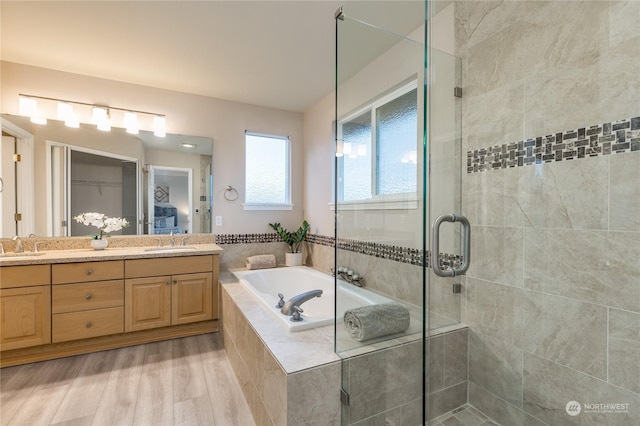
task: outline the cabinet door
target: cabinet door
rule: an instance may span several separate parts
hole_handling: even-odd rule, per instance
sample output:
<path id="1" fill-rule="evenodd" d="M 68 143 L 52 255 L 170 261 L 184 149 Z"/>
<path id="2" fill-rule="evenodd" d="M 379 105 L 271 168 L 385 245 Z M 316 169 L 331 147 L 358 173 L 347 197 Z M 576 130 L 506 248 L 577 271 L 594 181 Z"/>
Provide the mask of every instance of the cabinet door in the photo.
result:
<path id="1" fill-rule="evenodd" d="M 2 351 L 47 344 L 51 342 L 51 291 L 50 286 L 42 286 L 7 289 L 0 290 L 0 347 Z"/>
<path id="2" fill-rule="evenodd" d="M 176 325 L 208 320 L 213 319 L 212 310 L 212 273 L 198 273 L 196 274 L 174 275 L 172 279 L 172 324 Z"/>
<path id="3" fill-rule="evenodd" d="M 168 326 L 171 325 L 171 276 L 130 279 L 125 281 L 125 332 L 135 331 Z"/>

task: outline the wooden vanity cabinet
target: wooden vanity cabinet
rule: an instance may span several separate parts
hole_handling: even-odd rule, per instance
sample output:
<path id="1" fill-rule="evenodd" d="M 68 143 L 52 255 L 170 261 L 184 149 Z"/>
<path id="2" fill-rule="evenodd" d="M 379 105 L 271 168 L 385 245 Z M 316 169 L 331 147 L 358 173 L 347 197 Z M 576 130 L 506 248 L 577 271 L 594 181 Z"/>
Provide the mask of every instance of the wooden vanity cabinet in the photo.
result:
<path id="1" fill-rule="evenodd" d="M 192 335 L 218 331 L 218 288 L 219 256 L 195 254 L 186 256 L 92 261 L 0 267 L 0 367 L 16 365 Z"/>
<path id="2" fill-rule="evenodd" d="M 130 260 L 126 261 L 125 300 L 125 331 L 129 332 L 210 320 L 214 318 L 213 274 L 214 268 L 213 255 Z"/>
<path id="3" fill-rule="evenodd" d="M 51 342 L 51 280 L 50 265 L 30 265 L 26 266 L 16 266 L 2 267 L 0 271 L 0 350 L 4 351 L 43 345 Z"/>
<path id="4" fill-rule="evenodd" d="M 122 333 L 124 332 L 124 260 L 114 261 L 84 262 L 64 264 L 53 264 L 52 269 L 52 342 L 56 343 Z"/>

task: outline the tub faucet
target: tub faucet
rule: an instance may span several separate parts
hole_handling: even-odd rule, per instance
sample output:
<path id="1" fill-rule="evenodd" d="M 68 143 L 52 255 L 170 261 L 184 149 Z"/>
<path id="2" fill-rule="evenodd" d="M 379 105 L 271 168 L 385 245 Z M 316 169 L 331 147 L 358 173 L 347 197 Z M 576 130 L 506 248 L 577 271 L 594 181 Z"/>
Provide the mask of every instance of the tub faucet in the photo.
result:
<path id="1" fill-rule="evenodd" d="M 305 302 L 313 298 L 317 297 L 321 297 L 323 290 L 317 289 L 298 294 L 287 301 L 281 309 L 281 313 L 285 315 L 292 315 L 295 311 L 294 307 L 299 306 Z"/>
<path id="2" fill-rule="evenodd" d="M 24 251 L 23 245 L 21 240 L 19 236 L 15 236 L 11 239 L 14 241 L 16 241 L 16 245 L 14 251 L 16 253 L 23 253 Z"/>

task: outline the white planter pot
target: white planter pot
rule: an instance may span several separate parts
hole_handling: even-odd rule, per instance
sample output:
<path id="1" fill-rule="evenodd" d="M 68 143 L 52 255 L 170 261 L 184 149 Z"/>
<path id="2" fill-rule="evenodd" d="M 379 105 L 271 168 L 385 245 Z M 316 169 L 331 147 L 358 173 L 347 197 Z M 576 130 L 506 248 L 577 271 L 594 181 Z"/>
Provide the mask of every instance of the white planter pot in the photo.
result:
<path id="1" fill-rule="evenodd" d="M 108 240 L 104 239 L 92 239 L 91 242 L 91 247 L 95 250 L 104 250 L 108 245 Z"/>
<path id="2" fill-rule="evenodd" d="M 302 254 L 301 252 L 295 253 L 286 252 L 285 255 L 285 262 L 286 266 L 301 266 L 302 264 Z"/>

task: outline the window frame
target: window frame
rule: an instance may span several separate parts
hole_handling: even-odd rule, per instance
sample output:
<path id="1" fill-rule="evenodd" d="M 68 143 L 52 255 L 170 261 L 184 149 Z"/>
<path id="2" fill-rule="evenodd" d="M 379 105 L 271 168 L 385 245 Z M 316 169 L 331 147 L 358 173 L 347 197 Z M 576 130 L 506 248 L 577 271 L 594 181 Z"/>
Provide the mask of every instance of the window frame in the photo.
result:
<path id="1" fill-rule="evenodd" d="M 285 136 L 281 135 L 264 133 L 245 130 L 245 138 L 244 149 L 245 153 L 244 164 L 244 178 L 245 194 L 243 206 L 243 210 L 269 210 L 273 211 L 284 210 L 293 210 L 291 184 L 291 153 L 292 145 L 290 136 Z M 248 192 L 247 171 L 247 136 L 251 136 L 274 139 L 279 139 L 285 141 L 285 164 L 286 168 L 285 175 L 285 202 L 281 203 L 259 203 L 247 202 L 246 197 Z"/>
<path id="2" fill-rule="evenodd" d="M 388 194 L 378 194 L 378 169 L 376 124 L 377 126 L 376 109 L 418 88 L 417 78 L 401 85 L 339 119 L 336 126 L 337 136 L 337 144 L 343 143 L 342 124 L 362 115 L 368 111 L 371 118 L 371 139 L 370 143 L 371 153 L 371 198 L 356 200 L 344 200 L 343 188 L 339 184 L 336 188 L 337 193 L 333 194 L 334 202 L 329 205 L 333 211 L 337 202 L 341 209 L 349 210 L 366 209 L 418 209 L 418 179 L 419 167 L 416 168 L 416 191 Z M 344 177 L 344 155 L 337 155 L 339 147 L 335 146 L 337 159 L 336 165 L 337 169 L 335 174 L 340 182 Z M 419 152 L 418 145 L 418 130 L 416 127 L 416 152 Z"/>

